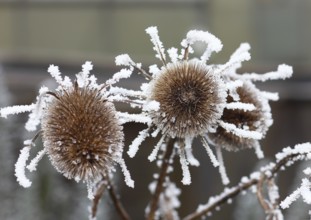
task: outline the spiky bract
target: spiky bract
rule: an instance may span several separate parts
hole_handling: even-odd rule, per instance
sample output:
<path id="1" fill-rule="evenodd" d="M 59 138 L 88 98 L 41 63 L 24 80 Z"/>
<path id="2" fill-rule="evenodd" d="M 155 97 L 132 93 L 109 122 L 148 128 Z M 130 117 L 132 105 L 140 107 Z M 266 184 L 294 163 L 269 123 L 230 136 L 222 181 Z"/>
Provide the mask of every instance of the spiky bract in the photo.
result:
<path id="1" fill-rule="evenodd" d="M 104 98 L 97 89 L 86 86 L 81 88 L 77 84 L 69 90 L 62 90 L 55 93 L 55 97 L 45 111 L 45 114 L 42 120 L 43 139 L 45 147 L 52 163 L 58 171 L 64 174 L 67 178 L 86 181 L 94 181 L 111 170 L 114 161 L 121 157 L 123 146 L 123 138 L 122 127 L 120 126 L 116 117 L 116 112 L 113 105 Z"/>
<path id="2" fill-rule="evenodd" d="M 157 76 L 154 80 L 153 88 L 151 94 L 151 99 L 160 102 L 160 111 L 156 112 L 153 116 L 154 123 L 159 127 L 160 127 L 163 133 L 167 133 L 173 137 L 177 137 L 196 136 L 207 131 L 214 126 L 216 122 L 221 116 L 223 109 L 223 104 L 225 101 L 225 93 L 223 89 L 223 83 L 221 79 L 213 73 L 211 69 L 202 62 L 194 60 L 190 61 L 182 61 L 175 63 L 168 64 Z"/>
<path id="3" fill-rule="evenodd" d="M 246 111 L 241 109 L 224 109 L 223 116 L 222 114 L 221 120 L 227 123 L 234 124 L 238 128 L 249 131 L 256 131 L 260 133 L 264 136 L 272 123 L 271 112 L 269 105 L 267 100 L 260 96 L 260 91 L 250 82 L 245 81 L 242 87 L 237 88 L 237 92 L 240 98 L 240 102 L 245 103 L 253 104 L 255 106 L 255 110 L 250 111 Z M 215 145 L 220 146 L 228 150 L 232 151 L 236 151 L 242 149 L 255 147 L 255 144 L 259 141 L 254 139 L 250 138 L 243 137 L 227 131 L 223 128 L 219 126 L 216 131 L 216 133 L 209 133 L 208 135 L 210 139 Z M 228 94 L 227 101 L 229 103 L 234 101 L 232 97 Z"/>

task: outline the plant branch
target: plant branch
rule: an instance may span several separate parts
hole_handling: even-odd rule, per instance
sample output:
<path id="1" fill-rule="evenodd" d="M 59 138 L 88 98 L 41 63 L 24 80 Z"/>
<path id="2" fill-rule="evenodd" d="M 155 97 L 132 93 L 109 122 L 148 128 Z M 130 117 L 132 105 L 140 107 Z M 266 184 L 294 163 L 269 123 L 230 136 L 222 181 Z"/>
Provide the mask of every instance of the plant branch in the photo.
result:
<path id="1" fill-rule="evenodd" d="M 108 176 L 107 178 L 108 186 L 107 188 L 113 203 L 118 213 L 122 219 L 123 220 L 130 220 L 129 214 L 127 212 L 124 208 L 119 198 L 119 197 L 116 192 L 113 185 L 112 184 Z"/>
<path id="2" fill-rule="evenodd" d="M 152 76 L 143 69 L 136 64 L 134 65 L 132 64 L 131 66 L 135 69 L 139 71 L 147 80 L 152 80 Z"/>
<path id="3" fill-rule="evenodd" d="M 311 152 L 294 152 L 290 153 L 277 161 L 276 163 L 273 163 L 264 167 L 258 172 L 252 174 L 258 174 L 256 175 L 250 175 L 250 177 L 247 181 L 243 180 L 237 185 L 229 189 L 227 189 L 220 194 L 216 196 L 210 198 L 209 202 L 205 205 L 199 208 L 194 212 L 186 216 L 183 220 L 190 220 L 199 219 L 205 215 L 212 211 L 217 207 L 224 204 L 230 199 L 234 198 L 241 192 L 245 190 L 250 188 L 251 186 L 258 185 L 260 181 L 270 180 L 275 177 L 276 174 L 280 171 L 282 167 L 291 166 L 295 161 L 307 159 L 307 155 Z M 292 163 L 287 163 L 290 161 Z M 266 174 L 271 173 L 268 175 Z"/>
<path id="4" fill-rule="evenodd" d="M 96 191 L 94 195 L 94 199 L 92 200 L 91 215 L 92 218 L 90 219 L 94 219 L 96 217 L 99 203 L 100 199 L 101 199 L 104 192 L 107 187 L 107 183 L 104 179 L 100 181 L 97 186 Z"/>
<path id="5" fill-rule="evenodd" d="M 157 183 L 156 188 L 151 200 L 149 207 L 149 212 L 147 218 L 149 220 L 154 220 L 155 216 L 155 212 L 156 212 L 160 195 L 163 190 L 163 185 L 167 172 L 170 162 L 170 158 L 173 152 L 174 144 L 175 139 L 170 139 L 168 142 L 165 154 L 163 159 L 159 177 Z"/>
<path id="6" fill-rule="evenodd" d="M 265 176 L 266 175 L 262 174 L 259 180 L 258 179 L 256 194 L 259 202 L 262 207 L 265 211 L 267 214 L 270 209 L 269 205 L 267 203 L 264 198 L 263 193 L 263 185 L 265 180 Z"/>

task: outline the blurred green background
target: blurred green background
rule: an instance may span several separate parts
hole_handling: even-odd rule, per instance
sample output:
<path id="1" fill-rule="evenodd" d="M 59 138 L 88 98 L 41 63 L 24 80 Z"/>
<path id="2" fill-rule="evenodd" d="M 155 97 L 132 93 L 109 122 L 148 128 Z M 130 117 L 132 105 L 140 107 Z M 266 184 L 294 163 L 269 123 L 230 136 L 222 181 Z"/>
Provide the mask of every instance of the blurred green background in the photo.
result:
<path id="1" fill-rule="evenodd" d="M 34 100 L 41 84 L 53 85 L 46 70 L 49 64 L 59 65 L 62 73 L 71 76 L 81 70 L 81 65 L 88 60 L 92 61 L 99 80 L 104 80 L 120 69 L 114 65 L 114 56 L 127 52 L 135 61 L 143 63 L 143 68 L 159 62 L 154 56 L 151 43 L 144 30 L 150 26 L 158 26 L 160 36 L 165 48 L 178 47 L 188 31 L 192 29 L 208 30 L 222 40 L 224 47 L 220 53 L 212 56 L 210 62 L 217 63 L 226 62 L 233 51 L 243 42 L 250 42 L 251 48 L 252 60 L 244 63 L 240 72 L 264 72 L 275 70 L 278 64 L 286 63 L 294 67 L 294 76 L 291 80 L 269 82 L 257 85 L 262 89 L 280 93 L 280 101 L 271 103 L 274 122 L 265 140 L 261 142 L 266 156 L 271 159 L 281 148 L 310 140 L 311 122 L 311 0 L 237 0 L 233 1 L 219 0 L 88 0 L 0 0 L 0 107 L 16 104 L 29 104 Z M 33 136 L 24 130 L 24 122 L 28 119 L 26 115 L 12 116 L 7 120 L 0 119 L 0 220 L 12 219 L 17 220 L 87 219 L 87 208 L 89 204 L 84 185 L 69 181 L 55 171 L 46 156 L 40 163 L 37 172 L 31 176 L 34 185 L 29 189 L 24 189 L 17 184 L 14 175 L 14 165 L 23 141 Z M 191 167 L 192 185 L 185 187 L 180 184 L 181 176 L 180 169 L 178 165 L 172 177 L 183 190 L 180 200 L 184 202 L 179 210 L 181 217 L 195 210 L 198 204 L 207 202 L 208 197 L 219 193 L 223 187 L 217 170 L 213 167 L 199 141 L 194 147 L 194 153 L 202 164 L 199 168 Z M 155 163 L 150 163 L 147 159 L 155 140 L 150 139 L 145 143 L 134 159 L 125 158 L 136 184 L 135 190 L 126 187 L 121 176 L 116 182 L 123 202 L 134 219 L 143 219 L 145 208 L 150 198 L 148 185 L 157 169 Z M 253 151 L 247 150 L 239 153 L 224 152 L 231 185 L 235 185 L 241 177 L 248 174 L 255 167 L 257 159 Z M 245 197 L 241 197 L 232 204 L 223 206 L 220 212 L 215 213 L 209 219 L 262 219 L 259 204 L 246 208 Z M 279 180 L 283 198 L 294 182 L 297 166 L 280 175 Z M 105 200 L 102 204 L 98 219 L 119 219 L 115 214 L 108 195 L 104 195 Z M 129 124 L 125 126 L 126 138 L 125 152 L 128 145 L 143 126 Z M 130 88 L 136 88 L 143 79 L 137 75 L 122 84 Z M 306 209 L 297 213 L 307 214 Z M 120 106 L 120 110 L 126 110 L 125 106 Z M 254 201 L 251 196 L 247 201 Z"/>

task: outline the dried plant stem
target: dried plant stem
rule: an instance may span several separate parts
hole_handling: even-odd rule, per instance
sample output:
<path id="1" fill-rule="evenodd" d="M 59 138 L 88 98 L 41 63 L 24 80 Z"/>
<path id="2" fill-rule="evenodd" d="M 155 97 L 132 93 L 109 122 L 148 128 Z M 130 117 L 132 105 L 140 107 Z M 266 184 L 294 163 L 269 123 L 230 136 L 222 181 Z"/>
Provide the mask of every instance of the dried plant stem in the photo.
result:
<path id="1" fill-rule="evenodd" d="M 133 67 L 141 73 L 147 80 L 151 80 L 152 78 L 152 76 L 143 69 L 136 65 L 132 65 L 132 67 Z"/>
<path id="2" fill-rule="evenodd" d="M 212 203 L 205 208 L 199 211 L 193 212 L 195 213 L 190 214 L 183 219 L 184 220 L 190 220 L 199 219 L 201 218 L 208 213 L 212 211 L 217 207 L 225 203 L 230 199 L 235 197 L 236 196 L 241 192 L 247 189 L 252 186 L 252 185 L 257 184 L 258 180 L 254 179 L 252 179 L 252 180 L 248 182 L 235 187 L 234 186 L 235 189 L 231 191 L 229 192 L 231 193 L 226 193 L 225 195 L 221 196 Z"/>
<path id="3" fill-rule="evenodd" d="M 156 188 L 151 200 L 149 207 L 149 212 L 147 216 L 147 219 L 150 220 L 154 220 L 155 216 L 155 212 L 156 212 L 160 195 L 163 190 L 163 185 L 167 172 L 170 162 L 170 158 L 173 152 L 174 144 L 175 139 L 170 139 L 168 142 L 165 154 L 163 159 L 159 177 L 157 183 Z"/>
<path id="4" fill-rule="evenodd" d="M 263 173 L 258 181 L 257 185 L 257 189 L 256 194 L 259 202 L 262 207 L 265 210 L 266 214 L 270 209 L 270 208 L 266 201 L 265 200 L 264 196 L 263 195 L 263 185 L 265 180 L 264 175 Z"/>
<path id="5" fill-rule="evenodd" d="M 92 200 L 91 215 L 91 219 L 93 219 L 96 217 L 99 203 L 106 189 L 108 190 L 109 194 L 114 205 L 118 214 L 119 214 L 122 220 L 130 220 L 130 218 L 128 214 L 124 208 L 113 186 L 109 177 L 109 174 L 106 175 L 106 176 L 102 178 L 102 179 L 97 185 L 96 191 L 95 191 L 94 195 L 94 199 Z"/>
<path id="6" fill-rule="evenodd" d="M 303 158 L 308 154 L 304 153 L 293 153 L 288 155 L 276 163 L 271 168 L 260 171 L 260 179 L 251 178 L 247 181 L 240 182 L 238 185 L 231 188 L 227 191 L 223 192 L 217 196 L 215 196 L 213 202 L 209 203 L 202 208 L 186 216 L 183 220 L 192 220 L 199 219 L 206 215 L 217 207 L 226 203 L 230 199 L 234 198 L 236 196 L 241 192 L 248 189 L 252 186 L 257 185 L 257 191 L 259 191 L 259 200 L 262 204 L 265 210 L 267 203 L 262 203 L 264 199 L 261 191 L 263 182 L 269 180 L 273 179 L 278 172 L 286 165 L 291 165 L 295 163 L 286 164 L 290 161 L 295 162 Z M 272 174 L 268 176 L 264 172 L 268 171 Z"/>
<path id="7" fill-rule="evenodd" d="M 189 43 L 185 49 L 185 50 L 183 58 L 184 61 L 188 61 L 189 55 L 189 45 L 190 47 Z"/>
<path id="8" fill-rule="evenodd" d="M 99 182 L 97 186 L 96 191 L 94 194 L 94 199 L 92 200 L 91 215 L 92 219 L 94 219 L 96 217 L 98 208 L 99 202 L 102 197 L 103 193 L 104 193 L 106 188 L 107 188 L 107 183 L 103 178 L 103 180 Z"/>
<path id="9" fill-rule="evenodd" d="M 107 188 L 113 203 L 116 209 L 122 220 L 130 220 L 129 214 L 127 212 L 124 208 L 119 198 L 119 197 L 116 192 L 113 185 L 108 177 L 107 179 L 108 185 L 108 187 Z"/>

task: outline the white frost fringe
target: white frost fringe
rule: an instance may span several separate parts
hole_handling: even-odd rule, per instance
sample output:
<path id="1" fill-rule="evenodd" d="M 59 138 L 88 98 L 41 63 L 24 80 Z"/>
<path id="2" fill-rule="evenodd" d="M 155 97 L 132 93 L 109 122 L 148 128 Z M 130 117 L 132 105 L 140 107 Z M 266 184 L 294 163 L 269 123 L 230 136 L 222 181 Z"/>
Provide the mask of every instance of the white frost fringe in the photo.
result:
<path id="1" fill-rule="evenodd" d="M 26 188 L 30 187 L 32 183 L 31 182 L 27 177 L 26 178 L 25 171 L 26 163 L 29 157 L 30 147 L 28 146 L 26 146 L 22 149 L 21 149 L 19 157 L 15 165 L 15 175 L 17 178 L 18 183 L 22 186 Z"/>
<path id="2" fill-rule="evenodd" d="M 133 181 L 129 172 L 126 166 L 125 161 L 121 158 L 116 162 L 118 162 L 121 168 L 125 178 L 125 181 L 126 183 L 129 187 L 134 188 L 134 181 Z"/>
<path id="3" fill-rule="evenodd" d="M 144 140 L 149 136 L 149 128 L 146 129 L 141 131 L 140 131 L 138 135 L 133 141 L 129 147 L 129 148 L 128 152 L 127 152 L 130 157 L 133 158 L 136 154 L 139 148 L 139 147 Z"/>
<path id="4" fill-rule="evenodd" d="M 222 182 L 225 186 L 226 185 L 230 183 L 230 181 L 227 175 L 224 163 L 222 154 L 221 149 L 222 148 L 217 146 L 216 149 L 217 158 L 219 163 L 219 171 L 221 176 Z"/>
<path id="5" fill-rule="evenodd" d="M 46 153 L 47 152 L 45 147 L 44 149 L 38 152 L 37 156 L 33 159 L 31 160 L 30 164 L 26 167 L 30 172 L 35 171 L 38 164 L 38 163 Z"/>
<path id="6" fill-rule="evenodd" d="M 205 137 L 202 136 L 201 140 L 202 140 L 203 145 L 205 148 L 208 154 L 208 156 L 209 156 L 214 167 L 218 167 L 219 166 L 219 162 L 211 149 L 208 144 L 205 138 Z"/>
<path id="7" fill-rule="evenodd" d="M 185 137 L 185 150 L 186 156 L 188 161 L 191 166 L 195 166 L 198 167 L 200 165 L 199 161 L 195 158 L 192 152 L 192 147 L 191 149 L 193 138 L 191 137 Z"/>
<path id="8" fill-rule="evenodd" d="M 223 46 L 221 42 L 218 38 L 206 31 L 194 30 L 192 30 L 187 33 L 187 37 L 181 43 L 181 44 L 184 48 L 188 48 L 186 47 L 190 46 L 196 42 L 202 42 L 208 45 L 205 51 L 201 57 L 201 61 L 205 62 L 206 61 L 208 60 L 212 52 L 219 52 L 222 48 Z"/>
<path id="9" fill-rule="evenodd" d="M 179 146 L 179 150 L 180 162 L 182 168 L 183 178 L 181 182 L 185 185 L 190 185 L 191 183 L 191 177 L 188 164 L 189 164 L 186 158 L 185 151 L 184 147 L 183 146 Z"/>
<path id="10" fill-rule="evenodd" d="M 0 109 L 0 116 L 4 118 L 7 118 L 7 116 L 13 114 L 17 114 L 26 112 L 30 112 L 34 110 L 36 106 L 36 104 L 33 104 L 29 105 L 21 105 L 11 106 L 3 108 Z"/>
<path id="11" fill-rule="evenodd" d="M 163 46 L 163 44 L 160 39 L 158 34 L 158 30 L 156 26 L 153 26 L 149 27 L 145 30 L 147 34 L 149 34 L 152 42 L 154 46 L 153 48 L 157 53 L 156 57 L 160 59 L 161 61 L 165 61 L 166 57 L 165 56 L 165 50 Z M 163 59 L 165 60 L 162 60 Z"/>
<path id="12" fill-rule="evenodd" d="M 161 147 L 166 136 L 164 134 L 160 139 L 156 146 L 154 148 L 152 152 L 148 157 L 148 160 L 151 162 L 155 160 L 159 150 Z"/>
<path id="13" fill-rule="evenodd" d="M 271 80 L 284 79 L 289 78 L 292 76 L 293 72 L 293 68 L 290 66 L 285 64 L 281 64 L 280 66 L 279 64 L 277 71 L 273 71 L 263 74 L 250 73 L 246 73 L 240 76 L 241 78 L 245 80 L 260 81 L 265 82 L 263 81 Z"/>
<path id="14" fill-rule="evenodd" d="M 235 126 L 234 124 L 228 123 L 221 121 L 220 124 L 220 126 L 224 128 L 225 130 L 234 134 L 240 137 L 253 139 L 258 140 L 262 139 L 263 135 L 260 133 L 256 131 L 253 131 L 241 129 Z"/>

